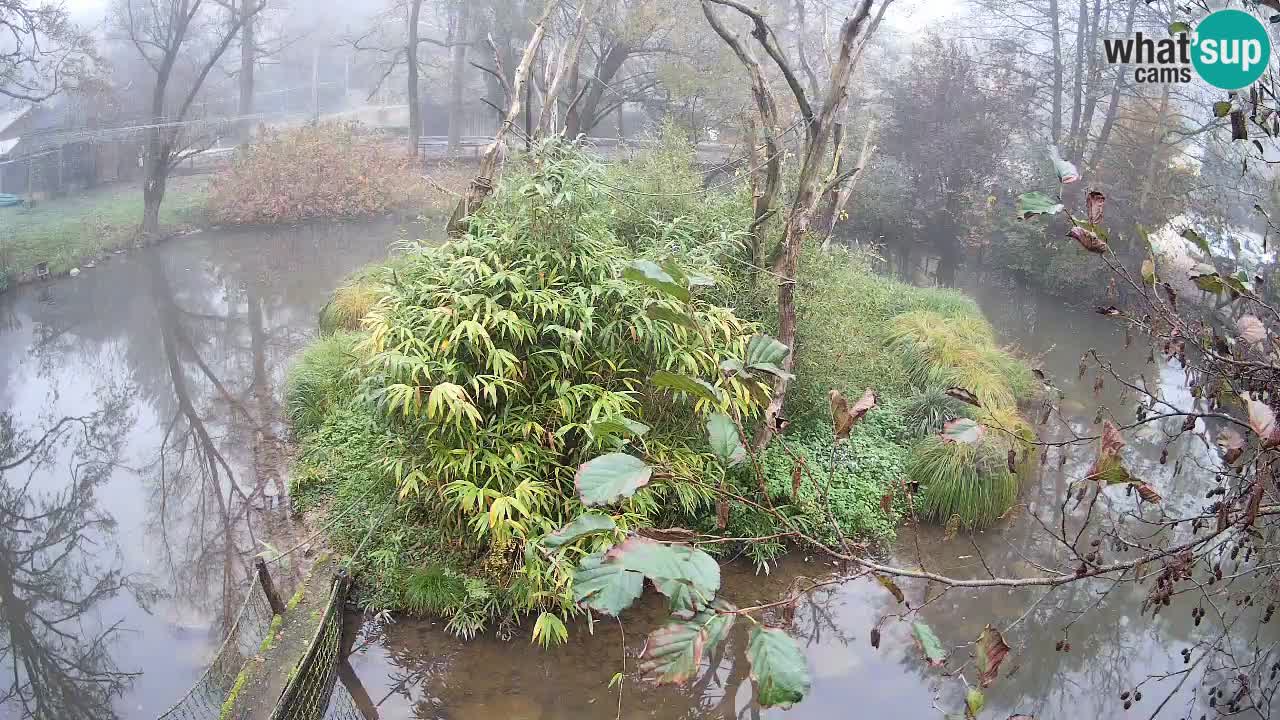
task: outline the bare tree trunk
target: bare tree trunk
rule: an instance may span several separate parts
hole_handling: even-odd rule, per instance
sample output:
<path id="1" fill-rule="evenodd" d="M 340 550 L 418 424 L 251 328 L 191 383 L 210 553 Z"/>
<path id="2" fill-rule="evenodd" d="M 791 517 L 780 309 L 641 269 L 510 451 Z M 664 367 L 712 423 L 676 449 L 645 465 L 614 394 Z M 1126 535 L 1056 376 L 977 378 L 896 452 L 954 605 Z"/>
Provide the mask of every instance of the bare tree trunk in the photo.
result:
<path id="1" fill-rule="evenodd" d="M 593 78 L 588 80 L 590 86 L 579 108 L 567 118 L 566 135 L 572 139 L 581 133 L 588 133 L 600 122 L 599 111 L 601 102 L 610 84 L 632 52 L 631 45 L 620 40 L 612 46 L 597 66 Z"/>
<path id="2" fill-rule="evenodd" d="M 1107 145 L 1118 114 L 1118 107 L 1121 94 L 1126 84 L 1126 73 L 1118 69 L 1102 125 L 1092 153 L 1086 166 L 1091 174 L 1095 172 Z M 1130 0 L 1123 36 L 1128 37 L 1132 32 L 1138 0 Z"/>
<path id="3" fill-rule="evenodd" d="M 1069 136 L 1067 140 L 1067 154 L 1072 156 L 1079 138 L 1083 104 L 1084 70 L 1084 56 L 1088 33 L 1087 0 L 1079 0 L 1079 9 L 1077 21 L 1076 46 L 1073 83 L 1072 116 Z"/>
<path id="4" fill-rule="evenodd" d="M 470 34 L 470 16 L 471 2 L 463 0 L 458 5 L 451 50 L 449 124 L 448 151 L 451 155 L 459 152 L 461 136 L 461 127 L 463 120 L 463 94 Z"/>
<path id="5" fill-rule="evenodd" d="M 240 48 L 240 65 L 238 81 L 239 89 L 238 113 L 243 117 L 254 113 L 255 72 L 257 59 L 256 55 L 255 18 L 256 14 L 252 0 L 240 0 L 239 10 L 241 23 Z M 246 139 L 252 134 L 253 120 L 245 118 L 240 121 L 240 136 Z"/>
<path id="6" fill-rule="evenodd" d="M 538 133 L 544 136 L 551 133 L 558 111 L 557 107 L 562 87 L 567 76 L 572 74 L 576 75 L 576 69 L 587 27 L 587 18 L 595 10 L 585 3 L 579 11 L 575 33 L 568 48 L 564 52 L 546 91 L 537 124 Z M 575 68 L 570 74 L 569 67 Z"/>
<path id="7" fill-rule="evenodd" d="M 406 48 L 407 80 L 407 99 L 409 107 L 408 148 L 410 157 L 416 157 L 418 153 L 418 145 L 422 130 L 421 105 L 419 95 L 419 69 L 418 65 L 419 21 L 421 8 L 423 0 L 410 0 L 408 20 L 408 38 Z"/>
<path id="8" fill-rule="evenodd" d="M 773 41 L 774 34 L 760 14 L 738 0 L 703 0 L 704 13 L 718 33 L 751 71 L 753 66 L 740 50 L 742 44 L 719 23 L 710 7 L 712 3 L 732 8 L 751 19 L 754 25 L 753 35 L 783 74 L 808 125 L 800 172 L 796 182 L 796 193 L 787 218 L 781 251 L 773 270 L 778 279 L 778 340 L 791 350 L 782 362 L 783 375 L 776 378 L 772 397 L 754 441 L 755 448 L 762 448 L 769 443 L 780 421 L 796 353 L 796 302 L 795 298 L 800 250 L 821 198 L 831 187 L 818 187 L 818 171 L 822 165 L 838 108 L 845 102 L 857 42 L 868 23 L 873 0 L 862 0 L 841 27 L 838 58 L 832 65 L 828 89 L 820 111 L 815 113 L 811 102 L 786 59 Z M 753 82 L 753 95 L 760 83 Z M 766 104 L 757 100 L 758 107 Z"/>
<path id="9" fill-rule="evenodd" d="M 825 227 L 826 234 L 822 246 L 824 252 L 829 251 L 836 226 L 856 187 L 860 178 L 875 152 L 877 148 L 871 144 L 871 139 L 874 134 L 875 128 L 874 123 L 868 127 L 856 164 L 851 171 L 847 171 L 842 168 L 838 168 L 832 182 L 835 184 L 830 193 L 833 197 L 828 223 Z M 848 175 L 848 180 L 841 185 L 835 180 L 844 175 Z"/>
<path id="10" fill-rule="evenodd" d="M 497 130 L 493 141 L 486 150 L 481 160 L 479 171 L 456 206 L 447 225 L 447 231 L 452 237 L 464 233 L 464 220 L 481 206 L 493 188 L 493 179 L 498 166 L 506 134 L 519 118 L 525 101 L 526 89 L 531 69 L 545 35 L 546 21 L 560 0 L 549 0 L 534 29 L 515 72 L 508 110 L 504 119 Z"/>
<path id="11" fill-rule="evenodd" d="M 1102 54 L 1095 51 L 1100 37 L 1102 12 L 1101 5 L 1102 0 L 1094 0 L 1092 24 L 1089 31 L 1087 73 L 1087 78 L 1084 91 L 1085 101 L 1081 119 L 1079 132 L 1074 141 L 1071 153 L 1073 162 L 1082 163 L 1086 151 L 1099 97 L 1098 89 L 1101 81 Z M 1110 11 L 1108 7 L 1108 28 Z"/>
<path id="12" fill-rule="evenodd" d="M 1049 7 L 1048 12 L 1050 21 L 1051 53 L 1053 64 L 1051 92 L 1051 142 L 1056 145 L 1060 142 L 1062 131 L 1062 103 L 1064 87 L 1063 68 L 1061 57 L 1061 33 L 1059 14 L 1058 0 L 1049 0 Z"/>

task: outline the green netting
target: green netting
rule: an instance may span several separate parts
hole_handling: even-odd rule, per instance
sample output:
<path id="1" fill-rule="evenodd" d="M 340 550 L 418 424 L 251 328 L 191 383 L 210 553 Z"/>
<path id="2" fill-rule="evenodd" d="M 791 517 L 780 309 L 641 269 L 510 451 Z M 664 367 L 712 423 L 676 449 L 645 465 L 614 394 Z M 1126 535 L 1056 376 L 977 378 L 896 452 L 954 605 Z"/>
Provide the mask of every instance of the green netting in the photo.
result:
<path id="1" fill-rule="evenodd" d="M 220 720 L 224 704 L 230 696 L 237 679 L 245 665 L 256 655 L 270 628 L 273 616 L 269 603 L 259 584 L 255 582 L 250 584 L 240 608 L 230 625 L 217 652 L 204 673 L 188 692 L 166 711 L 159 716 L 159 720 Z"/>
<path id="2" fill-rule="evenodd" d="M 321 616 L 316 633 L 308 649 L 292 672 L 290 680 L 270 718 L 272 720 L 321 720 L 328 717 L 339 663 L 341 659 L 342 615 L 349 579 L 345 571 L 340 571 L 334 581 L 329 601 Z M 344 718 L 361 718 L 357 710 L 354 715 L 332 716 Z"/>

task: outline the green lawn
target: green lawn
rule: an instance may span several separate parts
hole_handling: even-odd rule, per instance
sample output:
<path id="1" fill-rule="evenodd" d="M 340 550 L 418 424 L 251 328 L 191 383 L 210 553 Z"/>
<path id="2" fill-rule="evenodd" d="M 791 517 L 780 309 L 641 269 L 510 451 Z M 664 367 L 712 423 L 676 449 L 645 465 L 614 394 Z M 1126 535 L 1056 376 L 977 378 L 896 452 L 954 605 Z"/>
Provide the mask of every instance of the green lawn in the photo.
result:
<path id="1" fill-rule="evenodd" d="M 73 195 L 39 202 L 34 208 L 0 208 L 0 290 L 42 262 L 47 262 L 51 273 L 64 272 L 103 253 L 126 246 L 135 240 L 142 215 L 142 194 L 139 182 L 106 185 Z M 207 177 L 176 177 L 170 179 L 160 216 L 163 229 L 171 230 L 200 221 L 204 203 Z"/>

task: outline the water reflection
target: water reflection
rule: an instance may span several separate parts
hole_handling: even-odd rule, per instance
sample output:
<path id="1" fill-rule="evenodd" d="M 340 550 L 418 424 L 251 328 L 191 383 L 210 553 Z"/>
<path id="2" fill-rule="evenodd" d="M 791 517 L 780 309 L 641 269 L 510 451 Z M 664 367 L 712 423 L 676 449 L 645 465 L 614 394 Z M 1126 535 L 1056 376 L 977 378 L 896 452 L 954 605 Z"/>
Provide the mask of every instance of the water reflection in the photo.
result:
<path id="1" fill-rule="evenodd" d="M 206 233 L 109 261 L 75 279 L 25 288 L 0 297 L 0 433 L 1 571 L 12 583 L 0 589 L 0 607 L 7 646 L 0 660 L 0 672 L 14 687 L 0 697 L 0 717 L 28 718 L 154 718 L 185 691 L 201 672 L 243 597 L 252 558 L 269 546 L 284 547 L 297 534 L 279 499 L 285 494 L 285 440 L 280 398 L 287 361 L 314 333 L 317 312 L 334 285 L 355 267 L 382 256 L 398 234 L 395 225 L 385 223 Z"/>
<path id="2" fill-rule="evenodd" d="M 111 703 L 128 689 L 133 674 L 119 670 L 110 652 L 119 639 L 120 623 L 104 622 L 95 615 L 98 605 L 130 589 L 118 557 L 96 551 L 93 538 L 112 531 L 114 520 L 98 506 L 97 494 L 118 458 L 121 432 L 130 420 L 123 397 L 109 398 L 101 411 L 85 416 L 59 418 L 37 435 L 17 430 L 12 413 L 0 412 L 0 618 L 6 635 L 0 657 L 6 666 L 4 691 L 0 691 L 0 708 L 15 709 L 27 717 L 86 720 L 116 717 Z M 68 480 L 63 487 L 46 487 L 36 479 L 57 465 Z"/>

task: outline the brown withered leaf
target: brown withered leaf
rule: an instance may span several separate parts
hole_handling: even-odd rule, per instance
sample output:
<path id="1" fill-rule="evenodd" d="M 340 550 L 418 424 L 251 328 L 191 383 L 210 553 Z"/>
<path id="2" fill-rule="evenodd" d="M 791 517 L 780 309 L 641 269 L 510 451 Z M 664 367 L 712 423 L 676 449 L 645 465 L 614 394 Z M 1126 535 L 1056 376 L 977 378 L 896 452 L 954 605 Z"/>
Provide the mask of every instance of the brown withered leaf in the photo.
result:
<path id="1" fill-rule="evenodd" d="M 1237 322 L 1237 328 L 1242 339 L 1251 344 L 1260 344 L 1266 340 L 1267 336 L 1267 331 L 1266 327 L 1261 320 L 1252 314 L 1241 316 Z"/>
<path id="2" fill-rule="evenodd" d="M 1193 415 L 1190 415 L 1185 418 L 1181 427 L 1182 431 L 1186 432 L 1190 431 L 1194 431 L 1197 423 L 1197 417 Z"/>
<path id="3" fill-rule="evenodd" d="M 1010 474 L 1017 474 L 1017 455 L 1015 449 L 1009 449 L 1007 453 L 1007 467 Z"/>
<path id="4" fill-rule="evenodd" d="M 1103 423 L 1103 430 L 1101 435 L 1099 455 L 1085 479 L 1096 480 L 1105 485 L 1129 482 L 1133 480 L 1121 460 L 1121 454 L 1126 443 L 1118 428 L 1111 420 L 1107 419 Z"/>
<path id="5" fill-rule="evenodd" d="M 1042 369 L 1038 368 L 1032 368 L 1032 372 L 1036 378 L 1043 382 L 1048 381 L 1045 373 Z"/>
<path id="6" fill-rule="evenodd" d="M 870 632 L 870 643 L 872 647 L 878 649 L 880 645 L 881 635 L 881 630 L 877 627 L 873 627 Z"/>
<path id="7" fill-rule="evenodd" d="M 1145 482 L 1139 482 L 1134 485 L 1140 497 L 1144 502 L 1154 503 L 1158 503 L 1162 500 L 1162 496 L 1149 484 Z"/>
<path id="8" fill-rule="evenodd" d="M 894 493 L 892 488 L 882 495 L 880 502 L 880 506 L 883 513 L 889 514 L 891 511 L 894 499 Z"/>
<path id="9" fill-rule="evenodd" d="M 727 499 L 721 499 L 717 505 L 717 525 L 718 529 L 723 530 L 727 527 L 729 521 L 730 511 L 730 506 Z"/>
<path id="10" fill-rule="evenodd" d="M 892 594 L 898 603 L 905 603 L 905 595 L 901 589 L 892 578 L 879 574 L 873 574 L 878 583 Z"/>
<path id="11" fill-rule="evenodd" d="M 798 493 L 802 484 L 804 467 L 804 461 L 798 457 L 794 463 L 792 473 L 792 500 L 795 501 L 798 497 Z"/>
<path id="12" fill-rule="evenodd" d="M 976 407 L 981 407 L 981 403 L 975 394 L 971 391 L 962 387 L 957 386 L 948 388 L 945 392 L 948 396 L 956 399 Z"/>
<path id="13" fill-rule="evenodd" d="M 949 541 L 955 538 L 958 534 L 961 527 L 962 519 L 959 514 L 954 514 L 949 519 L 945 526 L 944 533 L 944 539 Z"/>
<path id="14" fill-rule="evenodd" d="M 1095 306 L 1095 312 L 1104 316 L 1119 316 L 1123 314 L 1121 310 L 1112 304 L 1111 306 Z"/>
<path id="15" fill-rule="evenodd" d="M 1264 448 L 1274 447 L 1280 444 L 1280 428 L 1277 424 L 1274 410 L 1267 404 L 1261 401 L 1253 399 L 1249 393 L 1243 393 L 1239 396 L 1244 402 L 1247 408 L 1250 427 L 1260 438 Z"/>
<path id="16" fill-rule="evenodd" d="M 1068 232 L 1068 236 L 1074 239 L 1086 250 L 1092 253 L 1099 254 L 1103 254 L 1109 250 L 1107 243 L 1103 240 L 1093 231 L 1080 226 L 1074 226 Z"/>
<path id="17" fill-rule="evenodd" d="M 1095 397 L 1099 397 L 1104 387 L 1104 378 L 1100 373 L 1096 378 L 1093 387 L 1093 393 Z"/>
<path id="18" fill-rule="evenodd" d="M 1089 223 L 1097 226 L 1102 223 L 1106 199 L 1104 194 L 1095 190 L 1090 190 L 1086 198 L 1086 210 Z"/>
<path id="19" fill-rule="evenodd" d="M 988 624 L 982 631 L 976 643 L 975 651 L 975 657 L 980 676 L 980 683 L 983 688 L 989 687 L 997 678 L 1000 665 L 1008 655 L 1010 649 L 999 630 Z"/>
<path id="20" fill-rule="evenodd" d="M 1224 454 L 1224 461 L 1229 465 L 1234 465 L 1240 459 L 1244 452 L 1245 446 L 1245 439 L 1240 433 L 1232 429 L 1225 429 L 1219 433 L 1217 440 L 1217 444 Z"/>
<path id="21" fill-rule="evenodd" d="M 863 396 L 850 408 L 847 399 L 837 390 L 830 390 L 830 396 L 833 425 L 836 439 L 843 439 L 848 437 L 853 427 L 864 418 L 868 412 L 876 407 L 876 394 L 871 388 L 867 388 Z"/>
<path id="22" fill-rule="evenodd" d="M 1170 283 L 1166 282 L 1162 282 L 1162 288 L 1164 289 L 1166 296 L 1174 310 L 1177 310 L 1177 293 Z"/>

